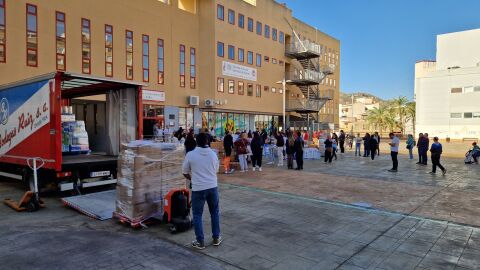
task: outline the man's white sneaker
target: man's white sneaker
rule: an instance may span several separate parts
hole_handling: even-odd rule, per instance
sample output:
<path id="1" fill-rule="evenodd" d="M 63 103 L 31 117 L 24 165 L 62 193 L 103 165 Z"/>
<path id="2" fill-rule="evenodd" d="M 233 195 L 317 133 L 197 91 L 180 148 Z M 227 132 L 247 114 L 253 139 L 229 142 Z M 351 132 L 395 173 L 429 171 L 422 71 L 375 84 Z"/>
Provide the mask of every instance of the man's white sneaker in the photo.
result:
<path id="1" fill-rule="evenodd" d="M 261 173 L 262 169 L 260 166 L 258 169 Z"/>
<path id="2" fill-rule="evenodd" d="M 256 167 L 254 167 L 253 166 L 252 171 L 255 171 L 256 169 Z"/>

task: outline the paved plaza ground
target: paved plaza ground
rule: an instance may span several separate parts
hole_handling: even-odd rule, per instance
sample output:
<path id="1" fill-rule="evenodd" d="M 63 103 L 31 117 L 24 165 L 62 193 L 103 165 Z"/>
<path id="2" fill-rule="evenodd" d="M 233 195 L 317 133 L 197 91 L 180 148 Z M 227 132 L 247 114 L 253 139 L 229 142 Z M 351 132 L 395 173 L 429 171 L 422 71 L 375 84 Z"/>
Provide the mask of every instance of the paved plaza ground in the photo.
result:
<path id="1" fill-rule="evenodd" d="M 46 197 L 47 208 L 35 213 L 15 213 L 5 206 L 0 206 L 0 269 L 403 269 L 480 269 L 480 166 L 463 164 L 463 159 L 446 159 L 442 161 L 448 170 L 447 176 L 427 174 L 430 168 L 417 165 L 404 156 L 400 156 L 399 173 L 386 172 L 391 166 L 389 156 L 383 154 L 376 160 L 358 157 L 349 152 L 330 165 L 317 161 L 307 161 L 303 172 L 265 166 L 263 172 L 236 173 L 222 176 L 220 182 L 222 231 L 225 240 L 220 247 L 209 246 L 201 252 L 190 249 L 189 244 L 194 237 L 193 231 L 172 235 L 165 225 L 157 225 L 137 231 L 113 221 L 97 221 L 64 207 L 57 196 Z M 17 182 L 1 180 L 0 185 L 0 199 L 10 196 L 18 197 L 23 193 Z M 205 232 L 209 231 L 209 219 L 205 215 Z"/>

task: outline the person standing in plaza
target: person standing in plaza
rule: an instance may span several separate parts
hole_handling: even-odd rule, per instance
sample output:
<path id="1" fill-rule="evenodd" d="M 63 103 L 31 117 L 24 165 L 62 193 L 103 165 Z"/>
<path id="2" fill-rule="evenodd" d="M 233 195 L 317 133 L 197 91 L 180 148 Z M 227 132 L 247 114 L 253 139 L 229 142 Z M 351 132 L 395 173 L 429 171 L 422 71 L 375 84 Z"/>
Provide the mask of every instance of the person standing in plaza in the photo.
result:
<path id="1" fill-rule="evenodd" d="M 293 159 L 295 151 L 294 148 L 294 144 L 295 140 L 291 131 L 287 131 L 286 151 L 287 157 L 287 168 L 289 169 L 293 169 Z"/>
<path id="2" fill-rule="evenodd" d="M 428 133 L 425 133 L 424 136 L 424 145 L 422 149 L 422 157 L 423 165 L 427 166 L 428 156 L 427 154 L 428 152 L 430 144 L 429 141 L 429 137 Z"/>
<path id="3" fill-rule="evenodd" d="M 440 160 L 442 152 L 443 151 L 441 143 L 438 142 L 438 137 L 434 137 L 433 139 L 434 143 L 431 146 L 430 150 L 431 154 L 432 166 L 432 172 L 431 170 L 430 174 L 435 174 L 436 172 L 436 167 L 438 167 L 442 170 L 442 174 L 445 175 L 447 171 L 440 163 Z"/>
<path id="4" fill-rule="evenodd" d="M 374 135 L 376 137 L 377 143 L 375 151 L 376 151 L 376 155 L 379 156 L 380 154 L 380 147 L 381 137 L 378 132 L 375 132 Z"/>
<path id="5" fill-rule="evenodd" d="M 355 155 L 356 157 L 358 152 L 358 156 L 361 156 L 361 145 L 363 140 L 361 136 L 360 137 L 360 133 L 357 133 L 357 135 L 354 139 L 355 147 Z"/>
<path id="6" fill-rule="evenodd" d="M 324 142 L 325 148 L 324 159 L 324 163 L 331 163 L 332 161 L 333 143 L 330 135 L 328 135 Z"/>
<path id="7" fill-rule="evenodd" d="M 370 138 L 369 143 L 370 141 L 369 145 L 371 157 L 371 158 L 373 161 L 377 152 L 379 136 L 375 134 Z"/>
<path id="8" fill-rule="evenodd" d="M 399 143 L 400 143 L 399 139 L 394 133 L 391 133 L 390 132 L 389 137 L 391 140 L 392 141 L 388 144 L 390 145 L 392 164 L 393 163 L 392 169 L 388 170 L 390 172 L 397 172 L 398 170 L 398 159 Z"/>
<path id="9" fill-rule="evenodd" d="M 284 137 L 282 134 L 283 133 L 276 133 L 275 137 L 276 141 L 277 150 L 278 162 L 277 166 L 279 167 L 283 167 L 283 162 L 284 158 L 283 153 L 285 144 Z"/>
<path id="10" fill-rule="evenodd" d="M 252 163 L 252 170 L 254 171 L 257 169 L 262 172 L 262 166 L 263 146 L 264 146 L 263 139 L 257 132 L 254 132 L 252 141 L 251 142 L 250 147 L 251 145 L 252 157 L 251 155 Z"/>
<path id="11" fill-rule="evenodd" d="M 332 138 L 332 146 L 333 148 L 332 157 L 334 157 L 336 161 L 337 159 L 337 155 L 336 155 L 338 143 L 338 137 L 336 133 L 333 133 Z"/>
<path id="12" fill-rule="evenodd" d="M 227 131 L 223 141 L 224 151 L 224 158 L 223 160 L 225 172 L 223 173 L 228 174 L 234 173 L 233 172 L 234 170 L 230 168 L 230 166 L 231 156 L 234 144 L 233 143 L 233 138 L 230 131 Z"/>
<path id="13" fill-rule="evenodd" d="M 219 197 L 217 183 L 217 173 L 219 168 L 219 164 L 217 156 L 208 146 L 207 142 L 208 138 L 205 133 L 199 133 L 196 139 L 197 146 L 194 150 L 189 152 L 186 156 L 182 166 L 182 172 L 185 177 L 191 181 L 192 191 L 192 196 L 191 200 L 192 206 L 193 218 L 196 240 L 192 241 L 192 247 L 199 249 L 204 249 L 205 245 L 202 220 L 204 205 L 207 202 L 211 218 L 213 245 L 218 247 L 222 241 L 220 229 L 219 202 Z"/>
<path id="14" fill-rule="evenodd" d="M 246 133 L 241 133 L 240 137 L 234 142 L 234 146 L 239 160 L 241 171 L 241 172 L 245 172 L 248 171 L 247 156 L 247 147 L 249 144 L 248 140 L 245 138 L 247 137 Z"/>
<path id="15" fill-rule="evenodd" d="M 346 137 L 345 139 L 345 134 L 343 130 L 340 131 L 339 139 L 338 137 L 339 141 L 340 149 L 341 153 L 344 153 L 345 151 L 344 147 L 345 141 Z"/>
<path id="16" fill-rule="evenodd" d="M 416 146 L 417 148 L 417 149 L 419 160 L 417 163 L 417 164 L 421 164 L 423 163 L 422 156 L 421 147 L 423 143 L 424 138 L 423 137 L 423 133 L 419 133 L 419 135 Z"/>
<path id="17" fill-rule="evenodd" d="M 363 137 L 364 149 L 364 153 L 363 157 L 367 157 L 370 156 L 370 141 L 371 137 L 369 133 L 365 133 L 367 134 Z"/>
<path id="18" fill-rule="evenodd" d="M 303 155 L 304 141 L 302 135 L 300 131 L 297 131 L 297 138 L 295 139 L 294 146 L 294 150 L 296 158 L 297 167 L 296 170 L 303 170 Z"/>
<path id="19" fill-rule="evenodd" d="M 190 131 L 187 136 L 184 143 L 185 150 L 186 154 L 189 152 L 194 150 L 195 149 L 197 144 L 195 140 L 193 131 Z"/>
<path id="20" fill-rule="evenodd" d="M 412 134 L 408 134 L 407 140 L 406 143 L 406 148 L 407 148 L 409 152 L 409 156 L 410 160 L 413 160 L 413 149 L 415 145 L 415 141 Z"/>

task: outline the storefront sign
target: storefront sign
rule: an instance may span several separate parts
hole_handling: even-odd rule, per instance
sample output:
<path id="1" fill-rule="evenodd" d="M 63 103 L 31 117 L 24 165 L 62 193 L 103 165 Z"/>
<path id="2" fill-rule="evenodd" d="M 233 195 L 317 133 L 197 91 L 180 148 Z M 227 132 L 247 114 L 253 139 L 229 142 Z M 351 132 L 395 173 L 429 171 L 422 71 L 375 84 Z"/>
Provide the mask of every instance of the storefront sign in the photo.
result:
<path id="1" fill-rule="evenodd" d="M 165 100 L 165 92 L 163 91 L 156 91 L 146 90 L 142 90 L 142 99 L 145 101 L 151 101 L 164 102 Z"/>
<path id="2" fill-rule="evenodd" d="M 227 76 L 235 77 L 238 78 L 253 81 L 257 81 L 257 69 L 253 68 L 224 61 L 222 63 L 222 75 Z"/>

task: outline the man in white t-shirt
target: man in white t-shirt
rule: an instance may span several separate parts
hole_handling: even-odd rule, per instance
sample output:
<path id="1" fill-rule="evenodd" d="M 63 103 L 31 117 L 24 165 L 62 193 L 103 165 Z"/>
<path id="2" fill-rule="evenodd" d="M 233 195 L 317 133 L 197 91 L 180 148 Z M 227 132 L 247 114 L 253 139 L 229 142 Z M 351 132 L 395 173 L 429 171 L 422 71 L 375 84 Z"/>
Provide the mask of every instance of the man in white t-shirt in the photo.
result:
<path id="1" fill-rule="evenodd" d="M 390 133 L 389 136 L 391 140 L 391 142 L 389 143 L 391 150 L 391 156 L 393 165 L 392 169 L 388 170 L 390 172 L 397 172 L 398 170 L 398 157 L 399 145 L 400 141 L 398 137 L 392 133 Z"/>
<path id="2" fill-rule="evenodd" d="M 222 240 L 220 233 L 219 198 L 217 183 L 217 174 L 219 167 L 219 162 L 217 156 L 213 150 L 208 147 L 208 138 L 206 133 L 199 133 L 196 138 L 197 147 L 193 150 L 188 152 L 183 163 L 182 170 L 185 177 L 192 182 L 192 203 L 193 221 L 195 230 L 196 240 L 191 242 L 194 248 L 201 249 L 205 248 L 202 219 L 204 206 L 205 202 L 207 202 L 211 218 L 212 234 L 214 246 L 219 246 Z"/>

